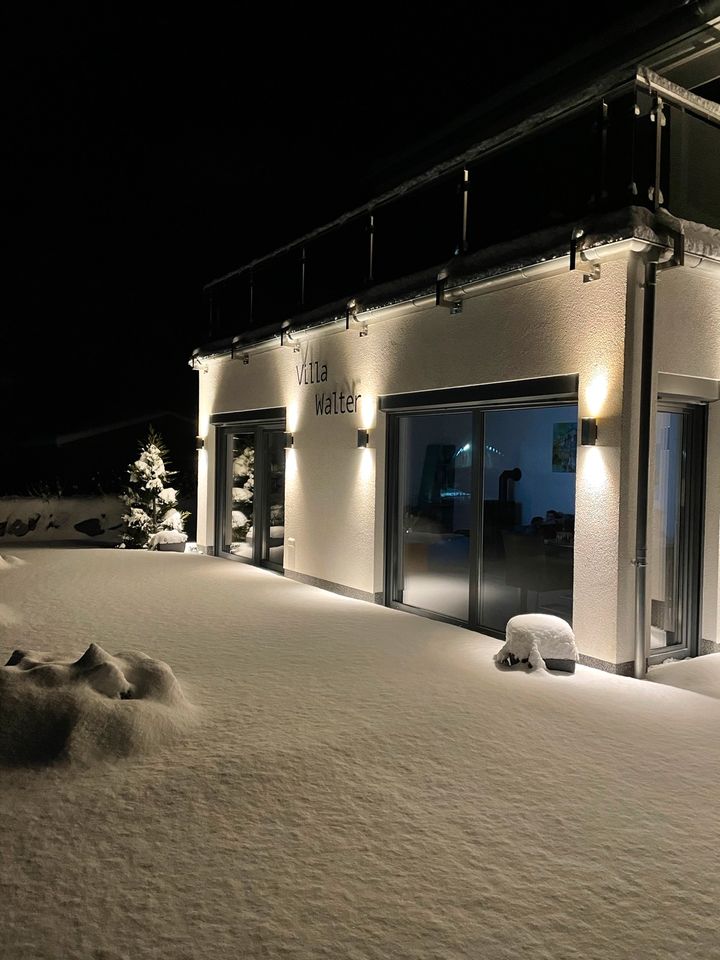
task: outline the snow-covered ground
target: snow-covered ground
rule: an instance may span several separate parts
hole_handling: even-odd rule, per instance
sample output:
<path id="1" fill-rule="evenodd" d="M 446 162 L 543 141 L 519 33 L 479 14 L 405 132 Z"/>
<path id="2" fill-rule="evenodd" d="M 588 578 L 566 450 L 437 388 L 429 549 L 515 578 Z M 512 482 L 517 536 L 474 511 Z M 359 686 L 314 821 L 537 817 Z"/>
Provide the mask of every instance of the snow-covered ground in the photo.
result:
<path id="1" fill-rule="evenodd" d="M 575 675 L 501 670 L 492 661 L 500 643 L 448 625 L 329 594 L 241 564 L 189 554 L 18 546 L 9 551 L 27 562 L 0 565 L 0 634 L 4 662 L 16 646 L 78 656 L 94 641 L 109 653 L 137 649 L 170 665 L 202 718 L 181 740 L 133 758 L 49 768 L 3 768 L 1 775 L 0 957 L 4 960 L 191 960 L 223 958 L 531 958 L 535 960 L 720 957 L 716 880 L 720 839 L 717 732 L 720 727 L 720 656 L 659 668 L 645 684 L 579 667 Z"/>

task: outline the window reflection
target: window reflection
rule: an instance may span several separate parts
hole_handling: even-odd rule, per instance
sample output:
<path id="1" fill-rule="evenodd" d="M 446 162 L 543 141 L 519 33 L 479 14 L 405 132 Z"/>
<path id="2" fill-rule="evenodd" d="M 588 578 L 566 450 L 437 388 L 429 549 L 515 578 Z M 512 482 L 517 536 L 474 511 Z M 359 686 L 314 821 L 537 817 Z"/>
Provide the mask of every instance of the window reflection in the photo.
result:
<path id="1" fill-rule="evenodd" d="M 482 565 L 481 570 L 481 623 L 490 628 L 503 631 L 510 616 L 528 612 L 545 612 L 571 620 L 574 552 L 576 450 L 577 446 L 577 406 L 564 406 L 488 412 L 485 416 L 485 439 Z"/>
<path id="2" fill-rule="evenodd" d="M 267 510 L 263 557 L 264 561 L 282 566 L 284 553 L 284 529 L 285 463 L 284 433 L 280 431 L 270 431 L 266 434 L 267 440 Z"/>
<path id="3" fill-rule="evenodd" d="M 399 512 L 396 520 L 399 539 L 394 600 L 502 633 L 510 617 L 527 612 L 546 612 L 571 621 L 573 581 L 577 436 L 577 405 L 565 405 L 502 410 L 406 414 L 399 417 Z"/>
<path id="4" fill-rule="evenodd" d="M 472 413 L 409 415 L 401 420 L 402 452 L 402 603 L 466 620 L 469 615 L 469 546 L 471 519 Z"/>
<path id="5" fill-rule="evenodd" d="M 253 555 L 255 478 L 255 433 L 243 433 L 229 436 L 228 440 L 230 444 L 230 466 L 231 470 L 229 542 L 224 545 L 224 550 L 236 556 L 251 559 Z"/>

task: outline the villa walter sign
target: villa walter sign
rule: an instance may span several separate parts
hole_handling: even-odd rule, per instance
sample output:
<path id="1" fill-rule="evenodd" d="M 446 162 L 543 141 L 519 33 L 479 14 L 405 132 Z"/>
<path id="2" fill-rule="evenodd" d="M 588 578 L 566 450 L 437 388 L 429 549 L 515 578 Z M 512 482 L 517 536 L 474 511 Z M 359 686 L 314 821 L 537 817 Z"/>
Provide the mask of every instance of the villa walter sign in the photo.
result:
<path id="1" fill-rule="evenodd" d="M 355 394 L 342 389 L 336 390 L 323 389 L 315 392 L 315 410 L 316 416 L 327 416 L 343 414 L 351 414 L 359 412 L 359 404 L 362 394 Z M 296 374 L 298 385 L 317 386 L 328 382 L 328 368 L 326 364 L 315 361 L 308 361 L 296 365 Z"/>

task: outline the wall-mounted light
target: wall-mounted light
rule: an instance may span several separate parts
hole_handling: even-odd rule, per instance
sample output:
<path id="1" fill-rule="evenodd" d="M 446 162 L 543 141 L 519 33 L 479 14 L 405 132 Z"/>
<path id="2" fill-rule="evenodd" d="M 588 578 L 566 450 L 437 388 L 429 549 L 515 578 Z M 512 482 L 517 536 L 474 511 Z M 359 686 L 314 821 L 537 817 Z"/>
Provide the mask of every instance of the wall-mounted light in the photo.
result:
<path id="1" fill-rule="evenodd" d="M 205 447 L 205 442 L 203 437 L 198 435 L 195 439 L 195 446 L 196 450 L 201 450 Z"/>
<path id="2" fill-rule="evenodd" d="M 368 448 L 370 435 L 368 429 L 358 429 L 357 434 L 357 448 Z"/>
<path id="3" fill-rule="evenodd" d="M 596 445 L 598 434 L 598 428 L 597 419 L 593 417 L 585 417 L 581 419 L 581 445 L 586 446 L 592 446 Z"/>
<path id="4" fill-rule="evenodd" d="M 290 432 L 285 432 L 284 435 L 284 445 L 285 449 L 290 449 L 294 447 L 294 435 Z"/>

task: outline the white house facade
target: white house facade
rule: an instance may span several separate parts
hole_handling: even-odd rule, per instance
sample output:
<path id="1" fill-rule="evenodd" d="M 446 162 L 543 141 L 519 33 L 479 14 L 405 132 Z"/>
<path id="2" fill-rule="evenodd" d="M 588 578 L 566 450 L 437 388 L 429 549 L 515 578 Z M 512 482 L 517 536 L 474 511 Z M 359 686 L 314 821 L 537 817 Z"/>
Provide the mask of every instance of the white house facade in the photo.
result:
<path id="1" fill-rule="evenodd" d="M 584 663 L 639 677 L 653 660 L 720 651 L 720 177 L 707 151 L 720 155 L 720 107 L 642 68 L 635 74 L 523 122 L 522 137 L 512 130 L 336 223 L 211 285 L 217 327 L 227 333 L 197 349 L 192 360 L 199 382 L 198 543 L 213 555 L 265 566 L 304 583 L 501 636 L 511 615 L 532 611 L 553 613 L 571 622 Z M 536 155 L 546 162 L 586 134 L 599 148 L 591 163 L 570 148 L 570 159 L 519 219 L 498 200 L 483 220 L 488 185 Z M 390 240 L 402 226 L 413 238 L 393 265 Z M 449 223 L 453 235 L 446 259 L 437 259 L 437 238 Z M 587 171 L 565 192 L 557 185 L 583 162 Z M 345 269 L 352 259 L 362 262 L 358 280 Z M 294 307 L 281 302 L 291 284 Z"/>

